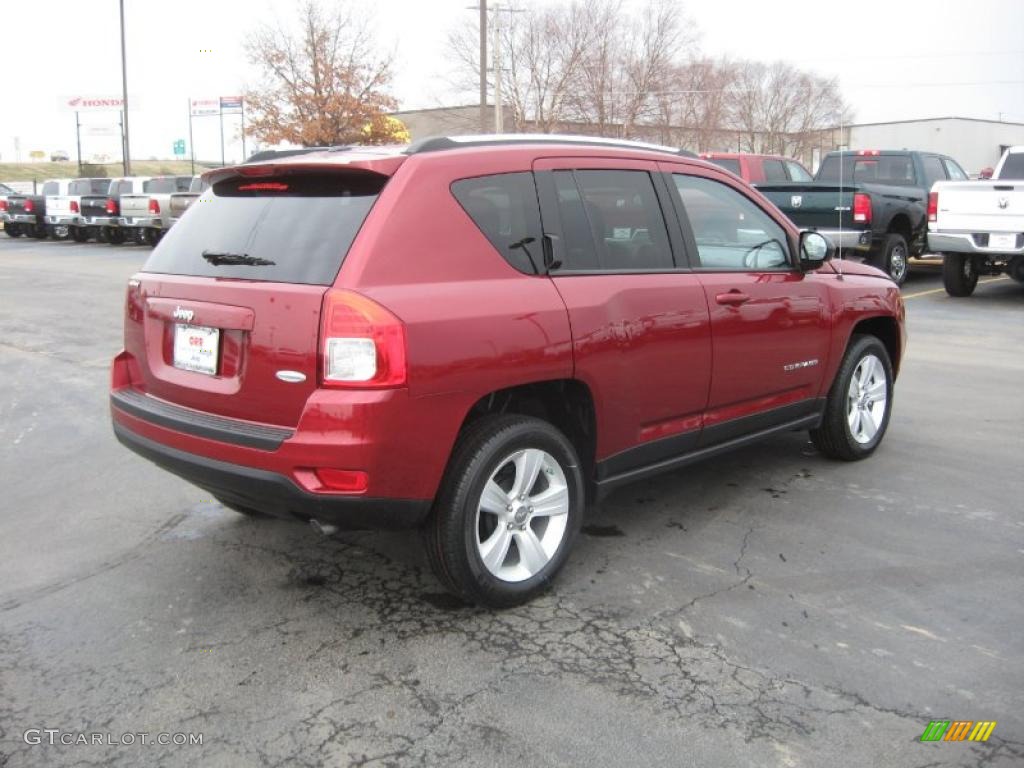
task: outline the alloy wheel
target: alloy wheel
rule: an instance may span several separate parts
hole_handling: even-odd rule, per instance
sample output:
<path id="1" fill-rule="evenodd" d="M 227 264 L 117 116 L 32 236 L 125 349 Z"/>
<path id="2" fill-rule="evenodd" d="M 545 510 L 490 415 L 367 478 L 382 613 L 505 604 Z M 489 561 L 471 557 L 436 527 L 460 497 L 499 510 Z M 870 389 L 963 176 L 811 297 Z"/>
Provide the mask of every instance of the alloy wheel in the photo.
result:
<path id="1" fill-rule="evenodd" d="M 848 390 L 847 411 L 847 419 L 851 436 L 859 443 L 863 445 L 870 443 L 875 437 L 885 416 L 888 396 L 888 383 L 885 368 L 879 358 L 873 354 L 868 354 L 859 361 L 852 374 Z"/>

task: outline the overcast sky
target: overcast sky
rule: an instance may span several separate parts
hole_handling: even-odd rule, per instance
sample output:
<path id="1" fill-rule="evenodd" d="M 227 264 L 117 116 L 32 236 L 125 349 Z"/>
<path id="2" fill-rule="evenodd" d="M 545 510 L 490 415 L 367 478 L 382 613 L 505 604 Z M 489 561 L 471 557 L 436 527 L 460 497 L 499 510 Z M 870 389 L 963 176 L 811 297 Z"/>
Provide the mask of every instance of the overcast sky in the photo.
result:
<path id="1" fill-rule="evenodd" d="M 682 2 L 700 35 L 700 45 L 707 54 L 766 60 L 784 59 L 821 75 L 838 75 L 844 96 L 853 106 L 857 123 L 953 115 L 1024 122 L 1024 0 L 778 0 L 688 0 Z M 188 98 L 237 94 L 256 77 L 241 51 L 246 30 L 290 11 L 290 0 L 126 0 L 129 95 L 137 95 L 139 110 L 128 113 L 134 157 L 170 157 L 174 140 L 188 137 Z M 118 95 L 121 88 L 118 0 L 4 0 L 0 5 L 0 37 L 3 41 L 3 97 L 0 115 L 0 160 L 13 161 L 18 136 L 23 160 L 31 150 L 75 152 L 74 114 L 60 109 L 61 98 L 73 95 Z M 453 64 L 445 48 L 446 32 L 457 24 L 473 23 L 472 0 L 359 0 L 355 6 L 378 10 L 377 26 L 382 45 L 396 51 L 394 93 L 403 108 L 432 107 L 464 101 L 447 86 Z M 116 136 L 102 134 L 117 123 L 116 113 L 83 113 L 83 155 L 118 152 Z M 221 155 L 216 116 L 193 122 L 197 157 L 213 159 Z M 227 118 L 228 160 L 240 158 L 237 118 Z M 516 7 L 529 7 L 545 0 L 515 0 Z"/>

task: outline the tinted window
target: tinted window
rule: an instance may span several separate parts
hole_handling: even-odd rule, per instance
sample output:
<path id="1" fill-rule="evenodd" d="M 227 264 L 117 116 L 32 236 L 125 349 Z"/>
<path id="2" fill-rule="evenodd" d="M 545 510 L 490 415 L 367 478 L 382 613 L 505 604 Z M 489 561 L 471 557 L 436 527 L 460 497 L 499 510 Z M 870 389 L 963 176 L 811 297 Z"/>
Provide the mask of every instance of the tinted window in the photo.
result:
<path id="1" fill-rule="evenodd" d="M 68 195 L 106 195 L 111 183 L 109 179 L 81 179 L 70 182 Z"/>
<path id="2" fill-rule="evenodd" d="M 642 270 L 672 269 L 674 265 L 664 219 L 650 174 L 643 171 L 595 170 L 555 171 L 556 188 L 565 249 L 563 270 L 597 270 L 623 272 Z"/>
<path id="3" fill-rule="evenodd" d="M 45 196 L 58 195 L 59 193 L 59 182 L 45 182 L 42 188 L 41 195 Z"/>
<path id="4" fill-rule="evenodd" d="M 191 184 L 191 177 L 162 177 L 149 180 L 143 183 L 143 193 L 154 194 L 182 192 L 188 191 Z"/>
<path id="5" fill-rule="evenodd" d="M 823 162 L 817 177 L 819 181 L 836 182 L 840 181 L 840 166 L 842 163 L 842 182 L 847 183 L 874 183 L 901 186 L 911 186 L 915 184 L 916 179 L 910 155 L 859 156 L 848 154 L 841 158 L 837 155 L 829 155 Z"/>
<path id="6" fill-rule="evenodd" d="M 1007 155 L 998 175 L 998 179 L 1008 179 L 1013 180 L 1024 179 L 1024 152 L 1015 152 Z"/>
<path id="7" fill-rule="evenodd" d="M 947 179 L 945 169 L 939 157 L 934 156 L 922 156 L 922 165 L 927 179 L 932 182 Z"/>
<path id="8" fill-rule="evenodd" d="M 387 178 L 373 173 L 351 173 L 343 174 L 284 175 L 272 178 L 233 178 L 216 183 L 191 206 L 192 212 L 168 232 L 143 267 L 148 272 L 325 285 L 332 283 L 352 242 Z M 271 262 L 263 265 L 227 264 L 214 265 L 202 253 L 246 256 Z"/>
<path id="9" fill-rule="evenodd" d="M 452 193 L 497 251 L 515 268 L 526 273 L 535 273 L 541 270 L 541 238 L 542 234 L 536 190 L 532 172 L 518 172 L 461 180 L 451 185 Z"/>
<path id="10" fill-rule="evenodd" d="M 812 181 L 812 177 L 800 163 L 788 161 L 785 164 L 789 174 L 789 178 L 793 181 L 802 182 Z"/>
<path id="11" fill-rule="evenodd" d="M 968 180 L 968 176 L 956 162 L 948 158 L 944 158 L 943 161 L 949 179 L 954 180 Z"/>
<path id="12" fill-rule="evenodd" d="M 743 271 L 788 268 L 788 249 L 786 231 L 745 196 L 728 186 L 705 178 L 676 174 L 672 174 L 695 238 L 701 267 L 706 269 Z"/>
<path id="13" fill-rule="evenodd" d="M 734 158 L 708 158 L 709 162 L 719 166 L 737 175 L 741 175 L 739 159 Z"/>
<path id="14" fill-rule="evenodd" d="M 762 164 L 765 180 L 768 182 L 783 182 L 788 180 L 782 161 L 769 159 L 764 159 Z"/>
<path id="15" fill-rule="evenodd" d="M 113 197 L 119 197 L 126 194 L 131 194 L 132 190 L 132 182 L 128 181 L 120 181 L 115 183 L 109 194 Z"/>

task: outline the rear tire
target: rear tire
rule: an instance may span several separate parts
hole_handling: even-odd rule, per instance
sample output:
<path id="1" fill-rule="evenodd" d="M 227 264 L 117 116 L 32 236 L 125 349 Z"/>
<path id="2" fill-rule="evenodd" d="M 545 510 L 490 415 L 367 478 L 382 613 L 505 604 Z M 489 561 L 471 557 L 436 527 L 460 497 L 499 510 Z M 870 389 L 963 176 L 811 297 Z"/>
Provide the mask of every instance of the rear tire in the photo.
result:
<path id="1" fill-rule="evenodd" d="M 946 292 L 951 296 L 958 297 L 970 296 L 975 289 L 978 281 L 978 273 L 972 257 L 964 254 L 943 254 L 943 281 Z"/>
<path id="2" fill-rule="evenodd" d="M 87 228 L 79 227 L 70 227 L 69 230 L 70 235 L 73 240 L 78 243 L 86 243 L 89 239 L 89 231 Z"/>
<path id="3" fill-rule="evenodd" d="M 41 240 L 47 239 L 49 235 L 48 228 L 44 225 L 37 224 L 35 225 L 29 225 L 30 229 L 28 231 L 29 235 L 36 239 Z"/>
<path id="4" fill-rule="evenodd" d="M 107 243 L 118 245 L 125 242 L 125 233 L 120 227 L 108 227 L 105 228 Z"/>
<path id="5" fill-rule="evenodd" d="M 874 452 L 885 435 L 890 417 L 893 399 L 893 375 L 891 362 L 886 347 L 877 337 L 868 335 L 854 335 L 851 341 L 829 393 L 821 425 L 809 433 L 818 451 L 832 459 L 853 461 L 865 458 Z"/>
<path id="6" fill-rule="evenodd" d="M 22 225 L 14 223 L 5 223 L 4 228 L 5 233 L 10 237 L 14 238 L 21 237 L 24 233 Z"/>
<path id="7" fill-rule="evenodd" d="M 889 233 L 886 237 L 879 252 L 873 260 L 873 264 L 887 273 L 899 287 L 905 283 L 909 270 L 909 249 L 906 241 L 902 235 L 895 233 Z"/>
<path id="8" fill-rule="evenodd" d="M 505 608 L 524 603 L 544 590 L 564 564 L 581 523 L 584 509 L 584 483 L 579 460 L 570 441 L 550 423 L 536 418 L 511 415 L 488 415 L 471 424 L 458 439 L 432 512 L 422 531 L 428 559 L 435 574 L 448 589 L 467 602 L 494 608 Z"/>

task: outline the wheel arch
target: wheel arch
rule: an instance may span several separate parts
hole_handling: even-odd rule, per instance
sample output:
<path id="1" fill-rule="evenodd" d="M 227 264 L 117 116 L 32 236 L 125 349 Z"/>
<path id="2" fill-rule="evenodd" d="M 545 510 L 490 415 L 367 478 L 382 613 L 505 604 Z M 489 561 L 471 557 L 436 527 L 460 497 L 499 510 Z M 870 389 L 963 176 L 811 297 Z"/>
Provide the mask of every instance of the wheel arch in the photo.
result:
<path id="1" fill-rule="evenodd" d="M 861 319 L 853 326 L 845 348 L 849 348 L 854 336 L 861 335 L 869 335 L 874 336 L 882 342 L 888 352 L 892 366 L 894 378 L 898 373 L 901 361 L 902 342 L 899 325 L 894 317 L 882 315 Z"/>

